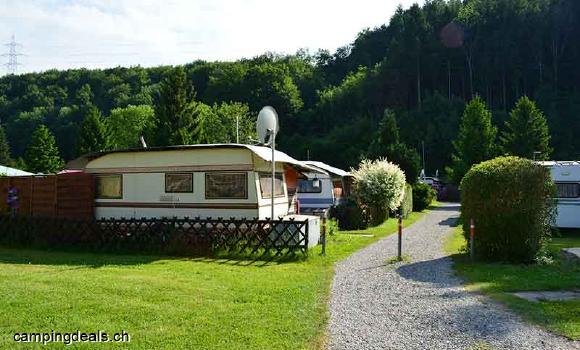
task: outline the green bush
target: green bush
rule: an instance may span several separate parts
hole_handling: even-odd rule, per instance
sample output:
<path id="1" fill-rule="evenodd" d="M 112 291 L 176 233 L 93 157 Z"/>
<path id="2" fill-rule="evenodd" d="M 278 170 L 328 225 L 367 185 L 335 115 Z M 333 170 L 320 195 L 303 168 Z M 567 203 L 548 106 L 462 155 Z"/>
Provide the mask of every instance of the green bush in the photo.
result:
<path id="1" fill-rule="evenodd" d="M 412 197 L 413 211 L 419 212 L 424 210 L 429 207 L 435 198 L 437 194 L 435 190 L 429 185 L 421 182 L 418 182 L 413 185 L 412 193 Z"/>
<path id="2" fill-rule="evenodd" d="M 476 257 L 488 260 L 531 263 L 539 254 L 550 235 L 550 225 L 555 215 L 555 203 L 552 199 L 555 189 L 548 169 L 530 160 L 514 157 L 500 157 L 479 164 L 471 168 L 461 182 L 461 196 L 463 229 L 465 237 L 469 239 L 469 227 L 470 219 L 474 219 L 476 228 L 474 247 Z"/>
<path id="3" fill-rule="evenodd" d="M 339 229 L 337 220 L 334 218 L 330 218 L 326 221 L 327 227 L 327 234 L 330 235 L 334 235 L 338 233 Z"/>
<path id="4" fill-rule="evenodd" d="M 403 217 L 406 218 L 410 215 L 413 210 L 413 188 L 410 184 L 406 184 L 405 189 L 405 193 L 402 204 L 401 205 L 401 209 Z"/>
<path id="5" fill-rule="evenodd" d="M 329 216 L 334 219 L 338 222 L 338 227 L 342 230 L 351 230 L 366 229 L 368 226 L 368 219 L 366 213 L 362 210 L 354 199 L 350 198 L 346 198 L 342 203 L 337 206 L 331 208 Z"/>

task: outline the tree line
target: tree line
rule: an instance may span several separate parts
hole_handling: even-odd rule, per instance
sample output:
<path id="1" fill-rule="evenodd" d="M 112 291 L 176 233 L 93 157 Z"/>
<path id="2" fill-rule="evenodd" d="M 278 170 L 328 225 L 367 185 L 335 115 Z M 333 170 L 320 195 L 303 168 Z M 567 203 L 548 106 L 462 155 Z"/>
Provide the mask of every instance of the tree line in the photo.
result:
<path id="1" fill-rule="evenodd" d="M 527 96 L 545 116 L 549 130 L 551 156 L 556 159 L 577 159 L 580 141 L 576 135 L 580 130 L 580 72 L 577 68 L 580 54 L 580 2 L 572 0 L 428 0 L 422 6 L 414 5 L 407 9 L 399 8 L 387 23 L 376 28 L 363 30 L 352 43 L 332 52 L 321 50 L 314 53 L 302 50 L 293 55 L 266 54 L 233 62 L 194 61 L 181 67 L 138 67 L 97 70 L 78 69 L 7 76 L 0 78 L 0 123 L 9 145 L 11 159 L 23 159 L 21 165 L 26 167 L 26 155 L 36 131 L 43 124 L 54 137 L 59 157 L 66 161 L 88 151 L 138 146 L 138 137 L 143 134 L 150 145 L 235 141 L 235 124 L 242 125 L 240 142 L 247 142 L 252 136 L 254 117 L 263 105 L 273 105 L 279 113 L 281 126 L 280 148 L 300 160 L 309 157 L 345 168 L 356 165 L 361 159 L 385 156 L 396 161 L 416 164 L 423 143 L 427 174 L 457 168 L 458 144 L 462 144 L 462 116 L 474 108 L 469 101 L 480 101 L 486 108 L 502 145 L 519 144 L 520 139 L 509 139 L 510 130 L 526 128 L 512 119 L 510 111 L 523 96 Z M 522 155 L 531 159 L 539 149 L 528 149 Z M 5 147 L 0 141 L 0 163 L 4 163 L 2 154 Z"/>

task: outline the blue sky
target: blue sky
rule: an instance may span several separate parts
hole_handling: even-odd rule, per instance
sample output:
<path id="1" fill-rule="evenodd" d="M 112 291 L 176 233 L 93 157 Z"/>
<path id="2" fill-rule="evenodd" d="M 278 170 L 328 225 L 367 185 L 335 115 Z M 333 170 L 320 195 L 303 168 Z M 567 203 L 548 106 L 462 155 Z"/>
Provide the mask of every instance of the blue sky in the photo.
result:
<path id="1" fill-rule="evenodd" d="M 314 52 L 319 48 L 331 50 L 351 42 L 362 29 L 386 23 L 399 4 L 408 7 L 417 0 L 360 0 L 354 1 L 322 0 L 101 0 L 0 0 L 0 42 L 9 42 L 12 33 L 22 45 L 18 50 L 26 55 L 18 58 L 21 64 L 17 72 L 24 72 L 83 67 L 94 68 L 139 65 L 146 66 L 183 64 L 197 59 L 212 60 L 232 60 L 244 57 L 252 57 L 265 52 L 294 53 L 302 47 Z M 7 72 L 2 65 L 0 74 Z M 7 61 L 7 57 L 0 57 L 0 61 Z"/>

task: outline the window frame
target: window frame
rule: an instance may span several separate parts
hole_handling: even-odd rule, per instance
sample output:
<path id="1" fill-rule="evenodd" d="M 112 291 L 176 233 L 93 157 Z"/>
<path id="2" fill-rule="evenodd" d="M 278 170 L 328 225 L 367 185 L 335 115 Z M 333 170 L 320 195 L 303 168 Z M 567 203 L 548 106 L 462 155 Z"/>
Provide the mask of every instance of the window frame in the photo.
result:
<path id="1" fill-rule="evenodd" d="M 318 178 L 317 179 L 319 182 L 320 180 L 320 185 L 318 191 L 300 191 L 300 182 L 303 181 L 307 181 L 312 182 L 316 179 L 299 179 L 298 181 L 297 188 L 296 192 L 300 194 L 318 194 L 322 193 L 322 188 L 323 184 L 322 179 Z"/>
<path id="2" fill-rule="evenodd" d="M 95 199 L 123 199 L 124 189 L 124 187 L 123 174 L 100 174 L 95 176 Z M 108 178 L 114 177 L 120 179 L 120 196 L 100 196 L 99 189 L 98 180 L 104 178 Z"/>
<path id="3" fill-rule="evenodd" d="M 165 193 L 194 193 L 194 173 L 189 172 L 168 172 L 170 173 L 165 173 Z M 172 176 L 170 175 L 186 175 L 190 176 L 190 182 L 191 190 L 179 191 L 168 191 L 168 176 Z"/>
<path id="4" fill-rule="evenodd" d="M 261 198 L 264 199 L 272 199 L 272 196 L 264 196 L 264 191 L 262 187 L 261 176 L 266 176 L 270 177 L 270 183 L 271 181 L 271 175 L 273 174 L 266 172 L 258 172 L 258 182 L 259 182 Z M 286 196 L 286 191 L 284 190 L 284 186 L 285 182 L 284 175 L 282 172 L 276 172 L 275 174 L 275 178 L 279 178 L 277 177 L 280 176 L 282 193 L 280 194 L 274 195 L 274 198 L 282 198 Z"/>
<path id="5" fill-rule="evenodd" d="M 232 171 L 210 171 L 205 173 L 204 179 L 205 193 L 205 199 L 208 200 L 220 199 L 239 200 L 246 200 L 249 198 L 248 193 L 249 189 L 248 182 L 248 172 Z M 233 175 L 237 174 L 239 175 L 243 175 L 244 179 L 244 197 L 217 197 L 209 196 L 208 193 L 209 189 L 208 185 L 209 181 L 208 180 L 208 176 L 215 175 L 218 174 L 224 174 Z"/>
<path id="6" fill-rule="evenodd" d="M 580 184 L 579 182 L 567 181 L 555 181 L 556 189 L 556 198 L 561 199 L 576 199 L 580 198 Z M 558 189 L 558 185 L 576 185 L 577 189 L 577 196 L 573 197 L 561 197 Z"/>

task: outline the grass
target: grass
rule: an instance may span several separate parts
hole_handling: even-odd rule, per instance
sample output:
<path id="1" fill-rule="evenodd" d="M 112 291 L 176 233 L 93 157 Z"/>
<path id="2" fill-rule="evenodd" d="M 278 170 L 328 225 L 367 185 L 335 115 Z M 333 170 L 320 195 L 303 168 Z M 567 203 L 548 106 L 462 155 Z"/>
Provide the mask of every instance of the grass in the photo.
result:
<path id="1" fill-rule="evenodd" d="M 327 256 L 320 256 L 320 247 L 313 248 L 307 260 L 282 263 L 271 263 L 240 260 L 212 259 L 185 259 L 150 256 L 103 255 L 0 248 L 0 306 L 3 316 L 0 320 L 0 348 L 32 348 L 31 344 L 17 344 L 12 340 L 15 332 L 96 332 L 100 330 L 110 333 L 125 331 L 131 336 L 131 343 L 107 343 L 106 348 L 150 349 L 155 348 L 190 349 L 316 349 L 324 346 L 329 289 L 333 274 L 333 264 L 368 244 L 396 231 L 397 220 L 391 219 L 382 225 L 360 231 L 343 232 L 328 237 Z M 420 218 L 422 214 L 414 213 L 404 222 L 408 225 Z M 83 344 L 84 348 L 103 348 L 103 344 Z M 62 344 L 52 343 L 47 348 L 62 348 Z"/>
<path id="2" fill-rule="evenodd" d="M 449 253 L 454 255 L 454 266 L 457 274 L 465 280 L 468 289 L 482 292 L 500 301 L 529 320 L 539 324 L 551 331 L 575 340 L 580 339 L 580 300 L 556 302 L 550 301 L 530 302 L 512 295 L 511 292 L 521 291 L 574 289 L 580 288 L 580 266 L 559 260 L 559 250 L 565 247 L 580 247 L 580 232 L 566 232 L 560 237 L 555 237 L 549 245 L 549 249 L 555 257 L 554 263 L 547 265 L 523 265 L 488 263 L 470 263 L 468 257 L 464 254 L 466 243 L 461 231 L 461 227 L 457 227 L 444 243 L 444 249 Z"/>

